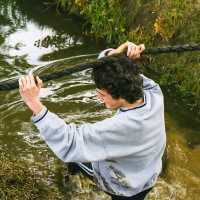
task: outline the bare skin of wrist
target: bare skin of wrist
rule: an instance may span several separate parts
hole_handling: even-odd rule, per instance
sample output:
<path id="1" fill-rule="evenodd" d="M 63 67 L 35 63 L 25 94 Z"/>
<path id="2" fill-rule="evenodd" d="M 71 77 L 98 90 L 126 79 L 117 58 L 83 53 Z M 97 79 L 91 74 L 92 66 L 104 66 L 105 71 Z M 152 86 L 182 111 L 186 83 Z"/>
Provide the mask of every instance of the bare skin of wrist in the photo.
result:
<path id="1" fill-rule="evenodd" d="M 39 100 L 36 101 L 27 103 L 27 106 L 32 110 L 35 115 L 38 115 L 41 111 L 44 106 Z"/>

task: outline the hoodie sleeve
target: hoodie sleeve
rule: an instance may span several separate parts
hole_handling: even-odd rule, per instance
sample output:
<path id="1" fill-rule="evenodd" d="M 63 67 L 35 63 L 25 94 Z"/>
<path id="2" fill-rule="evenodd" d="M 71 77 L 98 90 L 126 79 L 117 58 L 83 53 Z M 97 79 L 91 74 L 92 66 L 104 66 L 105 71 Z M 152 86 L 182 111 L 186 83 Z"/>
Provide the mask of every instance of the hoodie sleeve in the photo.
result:
<path id="1" fill-rule="evenodd" d="M 32 119 L 36 126 L 39 130 L 43 138 L 52 151 L 55 153 L 58 158 L 65 162 L 90 162 L 99 160 L 103 160 L 107 159 L 107 155 L 104 146 L 103 142 L 100 135 L 91 124 L 85 124 L 78 127 L 73 123 L 67 125 L 66 122 L 55 114 L 50 112 L 45 106 L 43 109 L 37 116 L 33 116 Z"/>
<path id="2" fill-rule="evenodd" d="M 145 90 L 149 90 L 153 89 L 158 90 L 156 89 L 160 90 L 160 89 L 159 85 L 152 80 L 148 78 L 142 74 L 141 75 L 142 79 L 143 77 L 143 89 Z"/>
<path id="3" fill-rule="evenodd" d="M 112 50 L 113 50 L 113 48 L 109 48 L 103 51 L 99 54 L 98 59 L 105 57 L 108 52 Z"/>

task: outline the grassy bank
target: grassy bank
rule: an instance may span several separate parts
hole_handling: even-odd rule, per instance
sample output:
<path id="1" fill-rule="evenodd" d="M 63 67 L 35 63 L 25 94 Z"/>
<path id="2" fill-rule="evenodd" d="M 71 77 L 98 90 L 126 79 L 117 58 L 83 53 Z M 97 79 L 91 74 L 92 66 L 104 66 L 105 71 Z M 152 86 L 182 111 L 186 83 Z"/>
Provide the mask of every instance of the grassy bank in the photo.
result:
<path id="1" fill-rule="evenodd" d="M 56 0 L 57 8 L 61 7 L 68 14 L 72 13 L 80 16 L 86 20 L 86 24 L 89 23 L 91 27 L 87 30 L 86 34 L 92 35 L 97 38 L 103 38 L 109 46 L 117 46 L 127 40 L 135 42 L 136 44 L 143 43 L 148 47 L 167 46 L 190 44 L 198 44 L 200 41 L 200 35 L 198 32 L 200 25 L 200 4 L 199 0 L 185 0 L 181 1 L 177 0 L 123 0 L 112 0 L 108 1 L 104 0 Z M 173 84 L 183 97 L 187 99 L 188 105 L 198 113 L 200 113 L 200 55 L 198 51 L 193 52 L 168 54 L 153 56 L 148 56 L 147 59 L 150 65 L 153 66 L 154 70 L 160 74 L 160 83 L 166 85 Z"/>
<path id="2" fill-rule="evenodd" d="M 30 169 L 31 164 L 27 162 L 23 161 L 25 162 L 20 161 L 20 162 L 13 160 L 7 156 L 10 155 L 4 152 L 5 153 L 0 153 L 0 199 L 2 200 L 13 199 L 21 199 L 25 200 L 32 199 L 41 199 L 45 200 L 52 199 L 64 199 L 64 198 L 58 190 L 58 188 L 48 184 L 48 183 L 42 181 L 32 169 Z"/>

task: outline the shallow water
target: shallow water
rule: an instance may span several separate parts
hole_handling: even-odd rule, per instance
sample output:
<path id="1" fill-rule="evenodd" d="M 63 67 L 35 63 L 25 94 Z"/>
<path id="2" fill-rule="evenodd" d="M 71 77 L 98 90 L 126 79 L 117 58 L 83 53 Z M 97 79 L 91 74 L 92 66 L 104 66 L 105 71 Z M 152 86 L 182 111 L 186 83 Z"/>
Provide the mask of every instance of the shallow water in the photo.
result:
<path id="1" fill-rule="evenodd" d="M 0 83 L 18 79 L 22 75 L 30 73 L 40 75 L 63 69 L 71 65 L 75 65 L 90 59 L 96 59 L 96 54 L 106 46 L 99 44 L 83 34 L 81 29 L 82 23 L 75 18 L 63 16 L 62 14 L 56 14 L 50 10 L 46 12 L 39 10 L 35 4 L 27 3 L 20 4 L 19 1 L 3 0 L 0 5 Z M 40 178 L 49 183 L 58 185 L 63 191 L 67 193 L 71 190 L 76 191 L 76 195 L 71 199 L 109 199 L 107 195 L 97 189 L 93 184 L 83 177 L 78 175 L 74 176 L 66 176 L 66 164 L 60 162 L 45 144 L 34 125 L 30 120 L 32 113 L 26 106 L 21 99 L 17 90 L 0 91 L 0 150 L 6 152 L 12 157 L 18 160 L 26 160 L 31 162 L 31 168 L 36 170 L 36 173 Z M 195 200 L 199 199 L 200 193 L 200 121 L 199 117 L 189 110 L 184 101 L 172 90 L 167 89 L 163 87 L 163 91 L 165 96 L 165 115 L 167 135 L 167 147 L 163 160 L 164 164 L 162 173 L 155 187 L 147 199 L 178 200 L 180 199 Z M 104 106 L 96 100 L 94 86 L 90 78 L 90 69 L 50 81 L 45 83 L 40 95 L 41 100 L 51 111 L 56 113 L 68 123 L 73 122 L 80 124 L 87 122 L 91 123 L 105 118 L 113 114 L 111 111 L 106 110 Z"/>

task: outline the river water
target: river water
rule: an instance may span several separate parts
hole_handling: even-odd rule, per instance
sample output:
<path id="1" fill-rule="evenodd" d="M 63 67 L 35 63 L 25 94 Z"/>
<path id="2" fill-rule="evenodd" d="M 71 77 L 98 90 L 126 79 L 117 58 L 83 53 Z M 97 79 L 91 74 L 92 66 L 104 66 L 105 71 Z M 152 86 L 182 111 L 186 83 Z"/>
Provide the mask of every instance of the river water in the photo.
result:
<path id="1" fill-rule="evenodd" d="M 104 44 L 93 39 L 83 34 L 83 21 L 74 17 L 67 17 L 50 9 L 46 9 L 49 5 L 45 5 L 43 8 L 34 1 L 23 1 L 1 0 L 0 5 L 0 83 L 16 80 L 22 75 L 30 73 L 40 75 L 63 69 L 67 66 L 78 64 L 90 59 L 96 59 L 98 53 L 105 48 Z M 0 91 L 0 151 L 4 151 L 17 160 L 25 160 L 31 163 L 31 167 L 39 177 L 48 183 L 53 185 L 57 185 L 66 194 L 73 190 L 77 194 L 73 197 L 66 196 L 66 199 L 109 199 L 109 197 L 99 190 L 90 182 L 85 178 L 79 175 L 73 176 L 66 176 L 67 172 L 67 165 L 59 161 L 46 145 L 40 136 L 37 130 L 30 120 L 32 113 L 26 106 L 21 99 L 17 89 L 8 91 Z M 163 91 L 165 96 L 165 115 L 167 135 L 167 146 L 163 160 L 163 170 L 154 189 L 149 195 L 147 199 L 152 200 L 180 200 L 178 199 L 196 200 L 200 199 L 200 121 L 199 117 L 189 109 L 179 95 L 170 90 L 163 87 Z M 41 99 L 48 109 L 57 114 L 68 123 L 73 122 L 79 124 L 101 120 L 113 114 L 112 112 L 105 109 L 104 105 L 100 104 L 96 99 L 94 86 L 90 78 L 90 70 L 86 70 L 77 73 L 50 81 L 45 83 L 40 95 Z"/>

